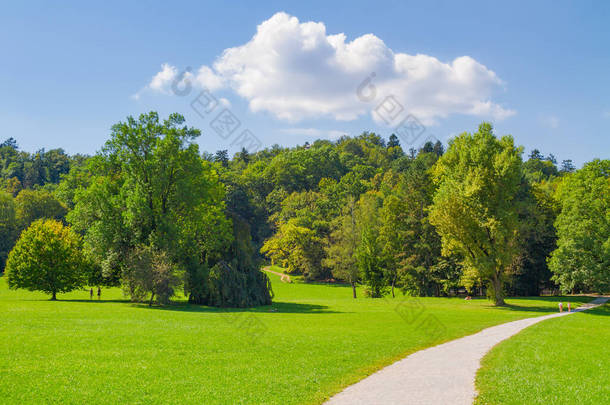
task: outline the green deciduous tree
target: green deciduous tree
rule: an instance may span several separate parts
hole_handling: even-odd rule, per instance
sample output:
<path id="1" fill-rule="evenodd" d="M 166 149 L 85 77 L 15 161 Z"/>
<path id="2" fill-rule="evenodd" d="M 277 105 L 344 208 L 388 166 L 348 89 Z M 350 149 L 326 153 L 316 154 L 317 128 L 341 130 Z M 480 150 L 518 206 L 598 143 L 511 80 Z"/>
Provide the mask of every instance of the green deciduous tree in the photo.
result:
<path id="1" fill-rule="evenodd" d="M 352 288 L 353 298 L 356 298 L 356 284 L 360 278 L 360 271 L 358 264 L 356 253 L 360 242 L 359 230 L 356 222 L 356 202 L 352 196 L 348 201 L 342 212 L 335 222 L 333 230 L 330 239 L 330 243 L 325 248 L 327 257 L 324 259 L 323 264 L 330 268 L 335 278 L 349 282 Z"/>
<path id="2" fill-rule="evenodd" d="M 168 269 L 184 269 L 186 273 L 186 290 L 189 295 L 197 289 L 197 296 L 201 296 L 201 289 L 207 288 L 207 269 L 220 259 L 231 243 L 231 222 L 225 215 L 223 187 L 210 163 L 200 158 L 198 147 L 194 140 L 200 134 L 198 130 L 184 126 L 184 118 L 176 113 L 161 123 L 157 114 L 153 112 L 139 116 L 137 120 L 131 117 L 113 126 L 111 139 L 107 142 L 100 155 L 91 161 L 91 171 L 95 173 L 88 187 L 75 194 L 76 206 L 67 219 L 85 234 L 86 246 L 103 266 L 105 273 L 122 273 L 128 270 L 130 257 L 140 246 L 147 246 L 157 252 L 163 252 L 172 264 Z M 123 281 L 129 283 L 129 278 L 124 276 Z"/>
<path id="3" fill-rule="evenodd" d="M 281 224 L 277 232 L 262 245 L 261 252 L 278 264 L 287 269 L 289 273 L 296 274 L 302 274 L 306 280 L 313 280 L 317 278 L 322 270 L 322 261 L 324 254 L 322 239 L 318 237 L 314 231 L 306 227 L 295 225 L 292 220 L 288 222 Z"/>
<path id="4" fill-rule="evenodd" d="M 553 224 L 557 216 L 559 208 L 553 197 L 555 181 L 546 181 L 531 184 L 523 179 L 520 191 L 518 195 L 519 216 L 518 253 L 509 270 L 509 290 L 512 295 L 540 295 L 541 289 L 554 287 L 554 284 L 550 281 L 551 273 L 547 265 L 547 258 L 556 247 L 556 241 L 557 237 L 555 228 Z"/>
<path id="5" fill-rule="evenodd" d="M 575 290 L 605 292 L 610 290 L 610 160 L 595 160 L 588 163 L 581 169 L 566 176 L 558 188 L 556 195 L 562 210 L 555 223 L 558 235 L 557 248 L 552 254 L 549 260 L 549 266 L 554 274 L 554 280 L 558 282 L 564 292 Z"/>
<path id="6" fill-rule="evenodd" d="M 0 274 L 4 271 L 6 260 L 10 251 L 13 247 L 18 234 L 18 225 L 16 217 L 16 213 L 15 204 L 12 195 L 6 192 L 0 191 Z"/>
<path id="7" fill-rule="evenodd" d="M 233 214 L 233 242 L 222 258 L 213 265 L 209 274 L 208 288 L 202 291 L 202 295 L 199 300 L 192 300 L 204 303 L 208 305 L 224 307 L 244 307 L 271 304 L 272 293 L 271 284 L 266 274 L 260 271 L 255 256 L 255 251 L 251 239 L 249 225 L 242 219 Z"/>
<path id="8" fill-rule="evenodd" d="M 387 291 L 387 277 L 385 264 L 383 260 L 383 249 L 379 235 L 380 226 L 379 211 L 380 202 L 378 195 L 372 194 L 364 194 L 359 201 L 357 214 L 360 242 L 356 254 L 362 280 L 367 285 L 371 298 L 378 298 L 383 297 Z"/>
<path id="9" fill-rule="evenodd" d="M 513 137 L 507 136 L 498 139 L 494 136 L 491 124 L 480 124 L 478 131 L 473 134 L 465 133 L 458 136 L 450 142 L 448 150 L 439 160 L 433 169 L 434 179 L 438 186 L 430 211 L 430 221 L 436 228 L 442 239 L 443 252 L 447 255 L 454 253 L 460 254 L 467 271 L 474 272 L 488 283 L 488 290 L 496 305 L 504 305 L 503 281 L 505 273 L 514 259 L 517 252 L 518 210 L 516 199 L 519 190 L 521 177 L 521 149 L 514 146 Z"/>
<path id="10" fill-rule="evenodd" d="M 21 229 L 25 229 L 34 221 L 38 219 L 48 219 L 63 220 L 67 213 L 66 207 L 49 192 L 42 190 L 35 190 L 25 189 L 20 192 L 15 199 L 17 220 Z"/>
<path id="11" fill-rule="evenodd" d="M 57 221 L 40 219 L 34 222 L 22 233 L 15 246 L 9 255 L 6 268 L 8 284 L 10 288 L 21 288 L 42 291 L 52 295 L 51 299 L 55 301 L 57 293 L 68 292 L 81 287 L 86 281 L 86 264 L 81 249 L 81 238 L 68 227 Z"/>
<path id="12" fill-rule="evenodd" d="M 434 271 L 435 265 L 441 258 L 441 247 L 440 238 L 429 220 L 427 208 L 431 203 L 435 191 L 435 187 L 430 177 L 429 170 L 435 163 L 438 158 L 435 152 L 420 152 L 417 156 L 397 178 L 397 182 L 390 192 L 385 192 L 384 205 L 382 212 L 383 223 L 381 234 L 384 239 L 384 250 L 389 263 L 395 263 L 398 267 L 397 271 L 402 289 L 416 295 L 439 295 L 441 291 L 441 275 Z"/>
<path id="13" fill-rule="evenodd" d="M 170 260 L 166 253 L 149 246 L 142 246 L 134 249 L 128 259 L 125 271 L 123 275 L 125 279 L 124 288 L 134 301 L 142 301 L 149 297 L 149 307 L 155 300 L 160 304 L 167 304 L 173 296 L 176 290 L 183 282 L 180 270 L 176 268 L 176 264 Z"/>

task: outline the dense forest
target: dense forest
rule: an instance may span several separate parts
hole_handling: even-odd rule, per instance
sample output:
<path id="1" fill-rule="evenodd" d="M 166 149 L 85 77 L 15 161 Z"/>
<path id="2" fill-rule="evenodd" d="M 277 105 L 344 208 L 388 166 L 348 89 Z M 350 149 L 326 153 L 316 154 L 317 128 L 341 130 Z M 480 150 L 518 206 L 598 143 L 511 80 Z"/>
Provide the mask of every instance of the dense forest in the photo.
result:
<path id="1" fill-rule="evenodd" d="M 412 295 L 486 294 L 502 305 L 504 295 L 538 295 L 542 293 L 605 291 L 610 290 L 610 160 L 593 160 L 577 170 L 569 159 L 558 164 L 555 158 L 534 149 L 524 161 L 523 151 L 510 136 L 496 137 L 490 124 L 482 123 L 474 133 L 464 133 L 452 139 L 446 149 L 441 143 L 427 143 L 420 149 L 403 150 L 396 135 L 385 138 L 370 132 L 333 141 L 320 140 L 291 148 L 276 145 L 251 154 L 245 149 L 231 157 L 226 150 L 202 154 L 195 142 L 201 131 L 184 125 L 184 119 L 176 113 L 163 122 L 155 112 L 115 124 L 109 140 L 95 156 L 68 155 L 61 149 L 22 152 L 13 137 L 0 144 L 0 268 L 13 276 L 12 286 L 36 288 L 26 276 L 29 261 L 39 260 L 31 248 L 39 237 L 66 240 L 79 251 L 72 287 L 120 284 L 133 300 L 166 303 L 181 288 L 192 303 L 220 306 L 249 306 L 269 303 L 273 295 L 266 275 L 258 270 L 264 262 L 273 263 L 307 281 L 350 282 L 356 299 L 356 285 L 363 285 L 366 296 L 379 297 L 401 290 Z M 43 290 L 55 294 L 54 287 Z"/>

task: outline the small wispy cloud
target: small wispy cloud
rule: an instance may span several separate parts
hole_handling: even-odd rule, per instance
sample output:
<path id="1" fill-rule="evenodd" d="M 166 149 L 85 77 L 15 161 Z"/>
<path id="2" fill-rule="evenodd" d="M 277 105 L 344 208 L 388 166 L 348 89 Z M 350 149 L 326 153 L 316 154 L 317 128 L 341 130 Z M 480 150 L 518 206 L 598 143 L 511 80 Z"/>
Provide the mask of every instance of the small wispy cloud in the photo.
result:
<path id="1" fill-rule="evenodd" d="M 175 66 L 165 63 L 161 65 L 161 70 L 153 76 L 151 82 L 130 97 L 138 101 L 142 95 L 149 91 L 168 95 L 175 94 L 176 89 L 182 89 L 188 86 L 196 86 L 202 88 L 206 88 L 212 91 L 217 90 L 223 86 L 223 79 L 217 75 L 207 66 L 203 66 L 194 74 L 189 67 L 181 73 Z M 226 104 L 228 100 L 224 99 Z"/>
<path id="2" fill-rule="evenodd" d="M 608 109 L 602 112 L 602 117 L 605 118 L 610 118 L 610 109 Z"/>

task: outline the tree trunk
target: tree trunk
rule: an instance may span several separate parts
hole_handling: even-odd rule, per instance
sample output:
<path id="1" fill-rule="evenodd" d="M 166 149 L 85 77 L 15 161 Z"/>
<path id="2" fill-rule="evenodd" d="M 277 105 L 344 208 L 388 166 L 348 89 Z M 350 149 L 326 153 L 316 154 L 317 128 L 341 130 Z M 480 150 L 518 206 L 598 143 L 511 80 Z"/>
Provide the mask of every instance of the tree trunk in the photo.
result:
<path id="1" fill-rule="evenodd" d="M 56 292 L 54 291 L 53 290 L 51 300 L 55 301 L 56 299 Z"/>
<path id="2" fill-rule="evenodd" d="M 149 303 L 149 307 L 151 307 L 154 299 L 154 295 L 156 294 L 152 293 L 151 292 L 151 297 Z"/>
<path id="3" fill-rule="evenodd" d="M 493 277 L 492 282 L 493 285 L 494 303 L 497 306 L 501 306 L 505 305 L 505 304 L 502 287 L 502 282 L 500 274 L 496 272 Z"/>
<path id="4" fill-rule="evenodd" d="M 353 293 L 353 298 L 355 299 L 357 298 L 356 293 L 356 287 L 354 282 L 351 282 L 352 289 Z"/>
<path id="5" fill-rule="evenodd" d="M 392 280 L 391 289 L 392 298 L 395 298 L 395 291 L 394 293 L 395 285 L 395 278 L 396 280 L 395 276 Z"/>

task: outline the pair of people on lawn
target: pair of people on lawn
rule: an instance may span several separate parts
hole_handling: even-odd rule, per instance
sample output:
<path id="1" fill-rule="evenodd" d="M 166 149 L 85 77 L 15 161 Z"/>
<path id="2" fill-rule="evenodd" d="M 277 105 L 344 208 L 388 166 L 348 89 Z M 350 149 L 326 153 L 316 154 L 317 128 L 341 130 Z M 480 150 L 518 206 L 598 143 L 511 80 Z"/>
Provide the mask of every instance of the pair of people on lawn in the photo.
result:
<path id="1" fill-rule="evenodd" d="M 101 298 L 101 289 L 99 286 L 97 289 L 97 295 L 99 301 Z M 93 299 L 93 290 L 91 287 L 90 292 L 90 299 Z"/>

